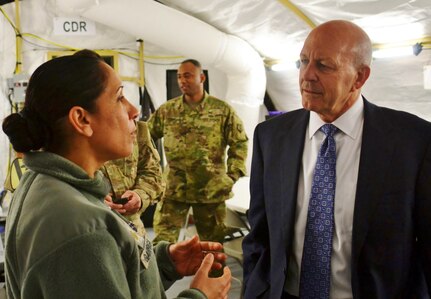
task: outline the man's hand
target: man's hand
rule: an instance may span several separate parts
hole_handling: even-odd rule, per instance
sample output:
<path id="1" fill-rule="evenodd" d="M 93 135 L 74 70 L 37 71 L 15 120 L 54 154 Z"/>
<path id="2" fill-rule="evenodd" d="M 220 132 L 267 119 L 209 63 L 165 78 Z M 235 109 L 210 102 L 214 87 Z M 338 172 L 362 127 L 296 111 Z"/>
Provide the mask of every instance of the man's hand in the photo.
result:
<path id="1" fill-rule="evenodd" d="M 105 202 L 111 209 L 115 210 L 121 214 L 124 215 L 130 215 L 134 214 L 140 209 L 141 205 L 142 204 L 141 199 L 137 193 L 133 191 L 129 190 L 127 190 L 127 191 L 123 193 L 122 198 L 126 198 L 128 199 L 127 203 L 123 204 L 115 204 L 112 199 L 112 197 L 109 193 L 105 198 Z"/>

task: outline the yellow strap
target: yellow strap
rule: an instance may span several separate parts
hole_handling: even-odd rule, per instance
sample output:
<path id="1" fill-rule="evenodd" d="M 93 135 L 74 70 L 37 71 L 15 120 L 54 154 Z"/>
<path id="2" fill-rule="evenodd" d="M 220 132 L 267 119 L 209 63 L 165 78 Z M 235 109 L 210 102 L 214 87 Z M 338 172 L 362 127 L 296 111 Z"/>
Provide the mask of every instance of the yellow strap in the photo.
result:
<path id="1" fill-rule="evenodd" d="M 20 180 L 22 176 L 27 169 L 24 163 L 22 158 L 15 158 L 11 163 L 8 175 L 6 179 L 5 186 L 6 189 L 12 192 L 17 188 Z"/>

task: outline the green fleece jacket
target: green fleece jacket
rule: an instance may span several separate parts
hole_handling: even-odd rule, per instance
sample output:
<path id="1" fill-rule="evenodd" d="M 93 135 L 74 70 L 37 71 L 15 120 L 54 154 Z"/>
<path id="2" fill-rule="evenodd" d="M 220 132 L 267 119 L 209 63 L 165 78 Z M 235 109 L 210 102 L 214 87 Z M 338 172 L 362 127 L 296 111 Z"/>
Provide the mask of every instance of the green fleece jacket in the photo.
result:
<path id="1" fill-rule="evenodd" d="M 166 298 L 165 291 L 174 281 L 180 278 L 168 254 L 167 243 L 160 244 L 153 250 L 150 240 L 136 239 L 136 235 L 122 218 L 110 210 L 102 201 L 108 191 L 101 172 L 91 179 L 80 167 L 57 155 L 47 152 L 26 153 L 24 161 L 29 169 L 22 178 L 19 186 L 14 195 L 7 220 L 5 258 L 7 298 L 35 299 L 84 298 L 100 299 L 141 298 Z M 194 288 L 180 292 L 179 298 L 207 298 L 204 294 Z"/>

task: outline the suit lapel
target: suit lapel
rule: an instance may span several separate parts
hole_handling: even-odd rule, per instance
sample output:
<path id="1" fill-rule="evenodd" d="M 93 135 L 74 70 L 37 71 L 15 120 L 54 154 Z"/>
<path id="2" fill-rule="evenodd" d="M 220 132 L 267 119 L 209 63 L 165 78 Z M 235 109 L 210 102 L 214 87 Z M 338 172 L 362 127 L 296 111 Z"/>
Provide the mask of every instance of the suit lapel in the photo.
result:
<path id="1" fill-rule="evenodd" d="M 280 213 L 281 211 L 280 219 L 286 219 L 290 221 L 286 225 L 282 226 L 283 231 L 281 235 L 287 237 L 286 244 L 288 252 L 292 248 L 288 245 L 291 244 L 295 222 L 295 217 L 297 197 L 298 182 L 304 144 L 305 133 L 309 118 L 309 112 L 304 110 L 303 112 L 295 122 L 293 126 L 286 130 L 286 135 L 281 138 L 280 155 L 280 172 L 278 177 L 280 180 L 277 185 L 281 187 L 280 192 Z"/>
<path id="2" fill-rule="evenodd" d="M 374 210 L 383 191 L 382 189 L 386 175 L 386 170 L 388 169 L 394 150 L 393 141 L 394 139 L 392 126 L 385 120 L 384 114 L 380 113 L 380 108 L 370 103 L 364 99 L 364 123 L 357 186 L 354 213 L 352 239 L 352 269 L 354 269 L 367 233 Z"/>

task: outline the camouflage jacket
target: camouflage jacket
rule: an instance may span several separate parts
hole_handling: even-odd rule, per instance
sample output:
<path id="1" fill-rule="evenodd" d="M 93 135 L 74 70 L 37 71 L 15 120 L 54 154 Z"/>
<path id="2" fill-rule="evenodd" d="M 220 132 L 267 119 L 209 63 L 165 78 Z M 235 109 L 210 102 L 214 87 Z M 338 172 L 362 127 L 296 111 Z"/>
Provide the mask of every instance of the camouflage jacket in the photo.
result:
<path id="1" fill-rule="evenodd" d="M 147 123 L 142 121 L 137 121 L 137 137 L 135 141 L 132 154 L 125 158 L 109 161 L 105 163 L 101 170 L 108 179 L 111 185 L 111 191 L 116 197 L 120 197 L 127 189 L 135 192 L 140 196 L 142 203 L 141 209 L 135 214 L 126 217 L 134 223 L 139 231 L 143 225 L 140 220 L 140 216 L 149 205 L 157 202 L 163 195 L 165 188 L 165 184 L 162 178 L 162 172 L 160 164 L 160 157 L 153 143 L 149 133 Z"/>
<path id="2" fill-rule="evenodd" d="M 154 139 L 163 138 L 164 147 L 167 163 L 164 175 L 167 175 L 167 188 L 165 198 L 182 202 L 199 203 L 209 203 L 222 202 L 232 196 L 231 190 L 235 181 L 246 173 L 245 164 L 248 140 L 241 120 L 227 103 L 205 93 L 203 101 L 195 109 L 184 103 L 182 96 L 173 99 L 162 105 L 150 118 L 148 123 L 151 134 Z"/>

